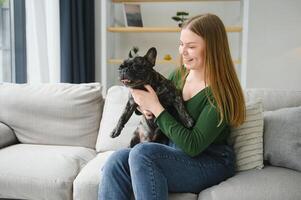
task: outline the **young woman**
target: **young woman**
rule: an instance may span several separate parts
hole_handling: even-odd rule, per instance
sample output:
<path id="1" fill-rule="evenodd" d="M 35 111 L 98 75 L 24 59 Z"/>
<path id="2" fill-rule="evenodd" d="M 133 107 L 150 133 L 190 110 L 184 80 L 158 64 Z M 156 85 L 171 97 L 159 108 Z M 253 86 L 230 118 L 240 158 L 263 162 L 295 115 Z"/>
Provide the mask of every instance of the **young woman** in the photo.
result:
<path id="1" fill-rule="evenodd" d="M 166 145 L 154 143 L 140 143 L 133 148 L 116 151 L 108 160 L 103 169 L 102 181 L 99 187 L 99 200 L 129 200 L 133 191 L 136 200 L 168 200 L 168 192 L 183 193 L 187 192 L 198 193 L 208 187 L 212 186 L 234 175 L 235 171 L 235 156 L 232 147 L 227 145 L 227 139 L 231 127 L 239 126 L 245 120 L 245 104 L 242 91 L 231 57 L 225 28 L 222 22 L 215 14 L 204 14 L 192 18 L 184 24 L 181 31 L 179 51 L 183 64 L 180 69 L 171 74 L 170 78 L 182 92 L 187 110 L 196 122 L 192 129 L 187 129 L 162 107 L 155 92 L 149 85 L 145 86 L 148 91 L 138 90 L 131 90 L 134 99 L 146 117 L 156 116 L 156 122 L 162 131 L 170 140 L 170 144 Z"/>

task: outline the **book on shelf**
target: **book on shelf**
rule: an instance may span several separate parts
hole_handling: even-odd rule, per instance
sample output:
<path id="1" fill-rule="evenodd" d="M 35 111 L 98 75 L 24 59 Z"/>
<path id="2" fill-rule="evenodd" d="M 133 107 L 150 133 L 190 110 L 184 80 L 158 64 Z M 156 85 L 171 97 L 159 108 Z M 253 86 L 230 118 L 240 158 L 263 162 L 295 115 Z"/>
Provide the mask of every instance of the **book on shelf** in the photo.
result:
<path id="1" fill-rule="evenodd" d="M 139 4 L 128 4 L 124 3 L 123 6 L 124 10 L 125 22 L 126 27 L 143 27 L 142 17 L 141 13 L 141 9 Z"/>

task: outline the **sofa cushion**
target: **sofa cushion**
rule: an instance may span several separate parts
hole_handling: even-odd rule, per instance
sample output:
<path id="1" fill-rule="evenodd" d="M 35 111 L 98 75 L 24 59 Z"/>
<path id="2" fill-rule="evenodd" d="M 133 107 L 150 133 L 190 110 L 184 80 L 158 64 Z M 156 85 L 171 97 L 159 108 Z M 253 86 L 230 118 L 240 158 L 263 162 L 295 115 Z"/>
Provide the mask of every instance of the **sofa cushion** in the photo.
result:
<path id="1" fill-rule="evenodd" d="M 18 142 L 16 137 L 12 129 L 6 125 L 1 122 L 0 123 L 0 149 L 4 147 L 8 146 L 12 144 L 14 144 Z"/>
<path id="2" fill-rule="evenodd" d="M 248 102 L 246 105 L 246 119 L 244 123 L 240 126 L 236 128 L 232 128 L 228 142 L 233 145 L 236 156 L 236 171 L 242 171 L 256 168 L 259 169 L 263 167 L 263 121 L 262 104 L 261 100 L 253 102 Z"/>
<path id="3" fill-rule="evenodd" d="M 274 111 L 268 111 L 264 113 L 264 131 L 265 129 L 264 138 L 264 158 L 271 164 L 275 166 L 280 166 L 289 168 L 297 170 L 301 172 L 301 111 L 301 107 L 293 107 L 291 108 L 285 108 Z"/>
<path id="4" fill-rule="evenodd" d="M 101 153 L 100 153 L 91 161 L 83 168 L 75 180 L 73 188 L 74 188 L 73 199 L 76 200 L 90 200 L 97 199 L 98 191 L 98 187 L 100 183 L 101 175 L 101 169 L 105 163 L 107 159 L 113 152 L 114 151 L 109 151 Z M 197 200 L 197 196 L 196 194 L 188 193 L 172 193 L 170 194 L 169 195 L 169 200 Z"/>
<path id="5" fill-rule="evenodd" d="M 101 114 L 101 106 L 103 102 L 101 94 L 101 88 L 99 83 L 81 84 L 56 83 L 31 85 L 29 84 L 12 84 L 6 83 L 0 85 L 0 120 L 11 127 L 14 131 L 18 139 L 21 143 L 62 145 L 81 146 L 95 148 L 95 145 L 98 132 Z"/>
<path id="6" fill-rule="evenodd" d="M 79 172 L 96 154 L 94 150 L 82 147 L 62 146 L 41 145 L 17 144 L 0 150 L 0 198 L 31 199 L 63 200 L 72 200 L 72 183 Z"/>
<path id="7" fill-rule="evenodd" d="M 301 173 L 293 170 L 278 167 L 268 166 L 261 170 L 250 170 L 238 173 L 233 177 L 215 186 L 209 188 L 203 191 L 199 195 L 199 200 L 255 200 L 295 200 L 300 199 L 301 195 Z"/>
<path id="8" fill-rule="evenodd" d="M 266 111 L 270 111 L 275 110 L 286 107 L 294 107 L 301 106 L 301 91 L 289 90 L 269 89 L 264 88 L 258 89 L 253 88 L 251 89 L 246 89 L 245 92 L 246 100 L 249 101 L 253 101 L 259 98 L 263 100 L 263 110 Z"/>
<path id="9" fill-rule="evenodd" d="M 102 119 L 101 120 L 99 132 L 97 140 L 96 147 L 97 152 L 102 152 L 110 150 L 116 150 L 127 147 L 129 146 L 131 138 L 132 138 L 134 131 L 137 127 L 142 116 L 139 116 L 134 113 L 126 124 L 119 136 L 115 138 L 111 138 L 110 135 L 112 131 L 115 127 L 125 107 L 129 97 L 129 92 L 128 88 L 119 86 L 114 86 L 109 89 L 107 93 L 103 111 Z"/>
<path id="10" fill-rule="evenodd" d="M 73 199 L 76 200 L 96 200 L 98 195 L 98 189 L 101 173 L 101 169 L 105 163 L 105 162 L 109 156 L 114 152 L 112 151 L 106 151 L 108 152 L 98 153 L 96 157 L 87 164 L 80 172 L 76 178 L 73 185 L 74 190 L 73 195 Z"/>

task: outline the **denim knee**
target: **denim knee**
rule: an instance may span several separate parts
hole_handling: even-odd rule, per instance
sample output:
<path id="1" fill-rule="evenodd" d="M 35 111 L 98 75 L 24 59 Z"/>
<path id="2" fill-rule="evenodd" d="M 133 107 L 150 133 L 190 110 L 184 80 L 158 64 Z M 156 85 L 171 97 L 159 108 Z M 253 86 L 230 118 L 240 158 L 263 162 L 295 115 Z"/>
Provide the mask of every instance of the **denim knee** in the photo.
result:
<path id="1" fill-rule="evenodd" d="M 135 146 L 134 146 L 130 152 L 129 157 L 129 162 L 130 166 L 135 165 L 140 165 L 147 160 L 149 160 L 153 154 L 156 148 L 153 143 L 140 143 Z"/>
<path id="2" fill-rule="evenodd" d="M 157 152 L 161 152 L 159 146 L 155 143 L 140 143 L 133 147 L 129 155 L 129 165 L 131 174 L 133 190 L 135 195 L 135 199 L 167 199 L 168 192 L 166 180 L 164 176 L 160 172 L 155 161 Z"/>
<path id="3" fill-rule="evenodd" d="M 129 159 L 131 159 L 131 157 L 143 156 L 147 156 L 146 157 L 154 155 L 157 150 L 156 143 L 146 142 L 144 143 L 140 143 L 133 147 L 131 151 L 130 152 Z"/>
<path id="4" fill-rule="evenodd" d="M 106 171 L 106 173 L 110 173 L 111 175 L 115 171 L 121 168 L 128 168 L 127 165 L 128 165 L 129 149 L 122 149 L 124 150 L 120 150 L 116 151 L 113 153 L 112 154 L 105 163 L 105 164 L 102 169 L 102 171 Z"/>

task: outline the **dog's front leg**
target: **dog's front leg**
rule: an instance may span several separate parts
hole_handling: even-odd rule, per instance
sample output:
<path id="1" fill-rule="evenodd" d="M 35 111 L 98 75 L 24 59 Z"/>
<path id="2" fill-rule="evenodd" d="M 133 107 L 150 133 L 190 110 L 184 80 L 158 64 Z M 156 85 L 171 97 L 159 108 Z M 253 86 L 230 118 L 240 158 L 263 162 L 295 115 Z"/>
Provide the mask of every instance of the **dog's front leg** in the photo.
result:
<path id="1" fill-rule="evenodd" d="M 135 103 L 132 97 L 130 97 L 122 114 L 121 117 L 120 117 L 116 127 L 114 129 L 111 134 L 111 137 L 114 138 L 120 135 L 121 132 L 124 126 L 128 121 L 132 115 L 133 113 L 136 109 L 138 105 Z"/>
<path id="2" fill-rule="evenodd" d="M 189 114 L 186 109 L 184 105 L 184 101 L 183 101 L 182 97 L 178 96 L 175 98 L 175 102 L 174 100 L 173 105 L 177 111 L 179 115 L 180 119 L 184 126 L 188 128 L 192 128 L 194 124 L 194 120 L 193 119 Z"/>

